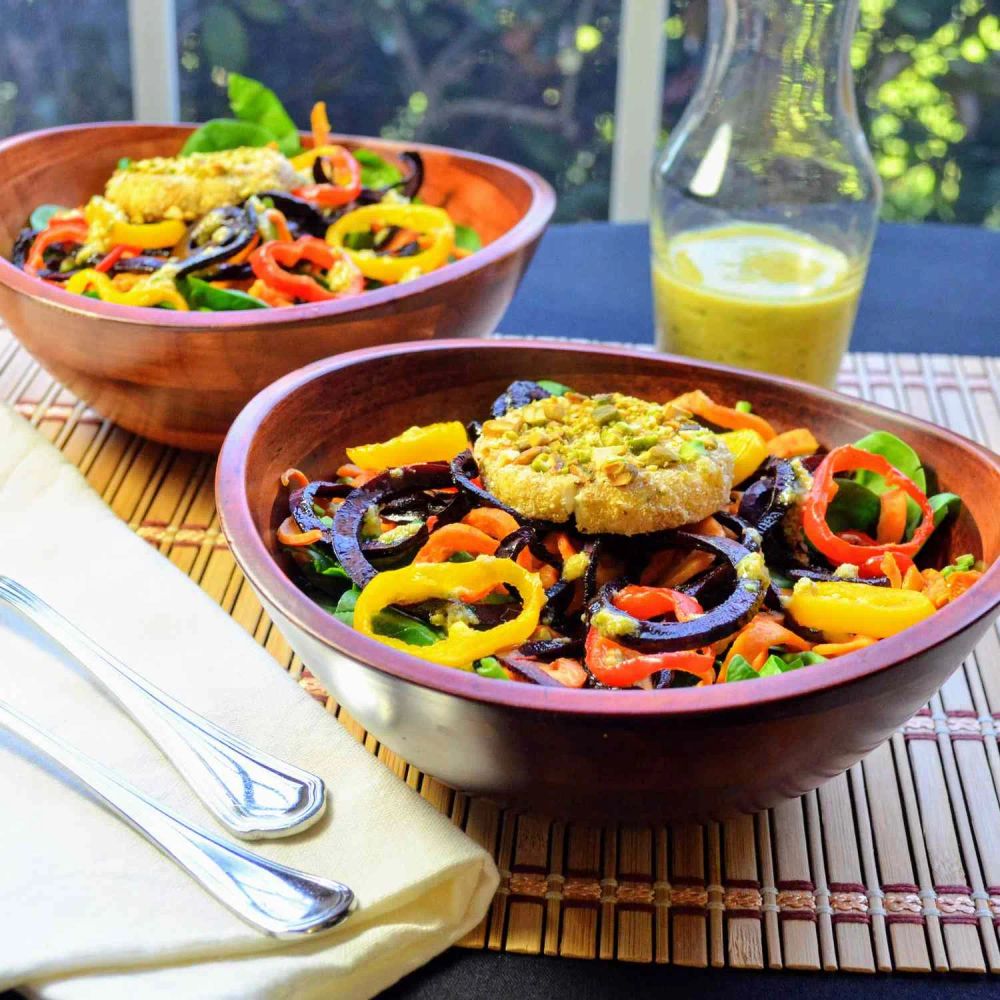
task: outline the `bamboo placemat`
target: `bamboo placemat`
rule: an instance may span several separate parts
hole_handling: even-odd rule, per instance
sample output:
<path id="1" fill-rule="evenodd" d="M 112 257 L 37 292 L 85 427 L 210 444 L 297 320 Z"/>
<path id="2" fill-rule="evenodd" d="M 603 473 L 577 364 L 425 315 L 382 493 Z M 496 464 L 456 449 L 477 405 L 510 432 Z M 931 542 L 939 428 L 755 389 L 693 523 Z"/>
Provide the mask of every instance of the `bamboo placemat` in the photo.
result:
<path id="1" fill-rule="evenodd" d="M 325 694 L 267 618 L 226 547 L 213 504 L 213 459 L 153 444 L 112 425 L 63 390 L 0 327 L 0 396 L 59 446 L 118 515 L 198 584 L 253 636 L 374 755 L 497 857 L 503 880 L 486 919 L 460 943 L 468 947 L 527 953 L 699 966 L 857 971 L 1000 972 L 1000 756 L 997 733 L 1000 710 L 1000 633 L 994 629 L 924 709 L 866 759 L 813 793 L 758 815 L 706 826 L 598 828 L 506 813 L 487 803 L 454 792 L 383 747 Z M 859 354 L 847 358 L 839 382 L 842 391 L 930 418 L 1000 450 L 1000 358 Z"/>

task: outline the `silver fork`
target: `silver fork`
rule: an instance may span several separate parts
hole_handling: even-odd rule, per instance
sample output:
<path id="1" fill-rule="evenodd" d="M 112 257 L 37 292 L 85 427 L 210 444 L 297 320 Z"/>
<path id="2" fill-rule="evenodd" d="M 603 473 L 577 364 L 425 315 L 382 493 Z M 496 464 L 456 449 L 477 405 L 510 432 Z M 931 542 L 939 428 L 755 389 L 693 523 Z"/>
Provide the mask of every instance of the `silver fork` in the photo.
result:
<path id="1" fill-rule="evenodd" d="M 22 584 L 0 574 L 0 599 L 60 643 L 105 689 L 158 746 L 210 811 L 236 836 L 249 840 L 287 836 L 307 828 L 322 816 L 326 803 L 324 784 L 320 778 L 252 746 L 189 709 L 119 661 Z"/>
<path id="2" fill-rule="evenodd" d="M 349 913 L 354 899 L 352 890 L 340 882 L 314 876 L 269 860 L 233 843 L 227 843 L 206 831 L 185 822 L 132 787 L 107 768 L 37 726 L 9 706 L 0 701 L 0 724 L 27 742 L 83 782 L 115 814 L 161 850 L 236 915 L 254 927 L 276 938 L 293 939 L 332 928 Z"/>

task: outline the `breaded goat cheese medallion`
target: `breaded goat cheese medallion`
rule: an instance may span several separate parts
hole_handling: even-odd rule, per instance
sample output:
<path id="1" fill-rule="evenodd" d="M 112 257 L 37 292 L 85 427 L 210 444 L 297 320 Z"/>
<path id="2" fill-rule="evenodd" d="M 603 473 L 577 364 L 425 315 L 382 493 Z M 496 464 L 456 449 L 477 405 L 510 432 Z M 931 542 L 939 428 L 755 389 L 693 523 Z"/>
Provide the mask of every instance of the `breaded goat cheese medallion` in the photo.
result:
<path id="1" fill-rule="evenodd" d="M 683 410 L 617 393 L 589 396 L 568 393 L 531 402 L 485 423 L 473 449 L 486 489 L 527 518 L 563 523 L 573 517 L 580 532 L 633 535 L 677 527 L 704 519 L 729 502 L 733 473 L 733 456 L 725 444 Z"/>

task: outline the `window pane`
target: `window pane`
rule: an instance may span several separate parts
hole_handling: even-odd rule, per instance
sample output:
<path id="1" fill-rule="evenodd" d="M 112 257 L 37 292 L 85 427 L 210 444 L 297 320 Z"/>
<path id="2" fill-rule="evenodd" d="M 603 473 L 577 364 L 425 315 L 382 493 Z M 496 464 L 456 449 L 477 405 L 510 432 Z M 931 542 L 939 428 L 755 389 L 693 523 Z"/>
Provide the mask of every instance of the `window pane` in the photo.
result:
<path id="1" fill-rule="evenodd" d="M 63 124 L 99 120 L 128 119 L 132 114 L 126 0 L 62 0 L 57 4 L 27 0 L 0 0 L 0 135 Z"/>
<path id="2" fill-rule="evenodd" d="M 223 70 L 235 70 L 263 80 L 279 94 L 297 122 L 305 123 L 313 100 L 326 99 L 333 128 L 346 132 L 441 143 L 507 158 L 538 170 L 558 189 L 562 219 L 605 218 L 607 213 L 620 3 L 615 0 L 472 0 L 460 4 L 441 0 L 301 0 L 292 4 L 269 0 L 178 0 L 182 116 L 195 121 L 226 114 Z"/>
<path id="3" fill-rule="evenodd" d="M 934 220 L 1000 226 L 1000 23 L 988 0 L 862 0 L 859 27 L 852 48 L 859 112 L 886 191 L 882 218 L 906 221 Z M 703 58 L 707 0 L 674 0 L 666 27 L 668 42 L 664 113 L 665 127 L 674 126 L 696 83 Z"/>

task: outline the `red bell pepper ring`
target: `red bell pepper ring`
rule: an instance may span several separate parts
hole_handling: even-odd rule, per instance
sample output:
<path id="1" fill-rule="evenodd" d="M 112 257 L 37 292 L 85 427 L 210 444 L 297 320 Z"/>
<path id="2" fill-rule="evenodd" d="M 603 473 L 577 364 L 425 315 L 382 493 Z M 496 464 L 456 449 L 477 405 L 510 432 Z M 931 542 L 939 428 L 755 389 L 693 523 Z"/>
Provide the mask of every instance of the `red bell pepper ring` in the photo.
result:
<path id="1" fill-rule="evenodd" d="M 110 271 L 113 266 L 127 253 L 133 256 L 137 255 L 141 253 L 141 248 L 121 244 L 112 248 L 102 259 L 96 266 L 95 270 L 104 273 Z"/>
<path id="2" fill-rule="evenodd" d="M 668 670 L 689 673 L 710 684 L 714 681 L 714 654 L 711 649 L 704 649 L 653 654 L 642 654 L 623 646 L 604 636 L 596 628 L 591 628 L 588 633 L 585 649 L 586 664 L 595 678 L 604 685 L 612 687 L 629 687 L 661 670 Z"/>
<path id="3" fill-rule="evenodd" d="M 679 591 L 668 588 L 633 585 L 628 585 L 615 592 L 612 602 L 616 608 L 641 620 L 648 620 L 669 613 L 674 613 L 678 621 L 686 621 L 703 613 L 703 609 L 696 599 Z"/>
<path id="4" fill-rule="evenodd" d="M 336 207 L 344 205 L 355 200 L 361 192 L 361 166 L 357 159 L 344 147 L 336 146 L 334 154 L 330 156 L 334 183 L 318 183 L 303 186 L 292 190 L 293 195 L 325 207 Z"/>
<path id="5" fill-rule="evenodd" d="M 587 666 L 596 679 L 607 686 L 628 687 L 662 670 L 679 671 L 692 674 L 708 684 L 714 681 L 714 654 L 711 649 L 688 650 L 655 654 L 642 654 L 616 642 L 592 627 L 587 636 L 585 654 Z M 704 612 L 697 599 L 669 588 L 628 585 L 617 591 L 612 599 L 614 607 L 644 621 L 672 612 L 678 620 L 685 621 Z"/>
<path id="6" fill-rule="evenodd" d="M 50 247 L 61 244 L 83 245 L 87 239 L 88 223 L 81 217 L 63 219 L 53 218 L 45 229 L 38 234 L 33 242 L 23 268 L 25 272 L 35 275 L 45 268 L 44 254 Z"/>
<path id="7" fill-rule="evenodd" d="M 847 563 L 861 566 L 867 561 L 888 553 L 914 557 L 934 530 L 934 515 L 926 496 L 913 481 L 893 466 L 883 457 L 846 444 L 831 451 L 815 471 L 812 486 L 803 503 L 803 528 L 808 539 L 816 549 L 837 565 Z M 882 476 L 888 485 L 900 488 L 921 507 L 922 517 L 909 542 L 877 544 L 858 543 L 833 533 L 826 520 L 827 510 L 837 491 L 834 474 L 864 469 Z"/>
<path id="8" fill-rule="evenodd" d="M 341 299 L 363 291 L 364 277 L 347 254 L 312 236 L 302 236 L 293 243 L 270 241 L 263 244 L 251 255 L 249 261 L 254 274 L 270 288 L 290 298 L 313 302 Z M 294 273 L 290 269 L 304 262 L 311 264 L 327 274 L 335 265 L 343 265 L 349 277 L 345 286 L 335 291 L 326 287 L 309 274 Z"/>

